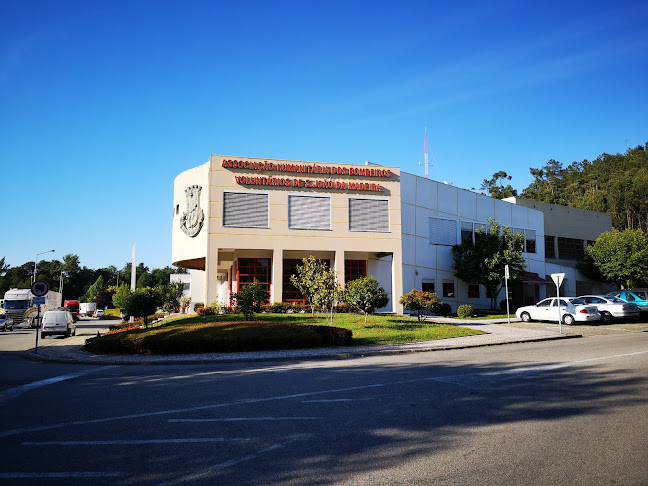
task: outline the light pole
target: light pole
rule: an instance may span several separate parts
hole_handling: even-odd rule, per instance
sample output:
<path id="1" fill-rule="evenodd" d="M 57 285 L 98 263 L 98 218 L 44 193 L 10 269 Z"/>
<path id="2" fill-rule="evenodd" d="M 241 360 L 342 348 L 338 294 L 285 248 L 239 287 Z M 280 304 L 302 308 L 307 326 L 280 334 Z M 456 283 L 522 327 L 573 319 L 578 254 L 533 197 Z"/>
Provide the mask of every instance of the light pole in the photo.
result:
<path id="1" fill-rule="evenodd" d="M 32 278 L 32 282 L 33 284 L 36 280 L 37 266 L 38 256 L 44 254 L 52 252 L 55 252 L 55 250 L 49 250 L 44 252 L 38 253 L 36 255 L 34 269 L 34 273 Z"/>

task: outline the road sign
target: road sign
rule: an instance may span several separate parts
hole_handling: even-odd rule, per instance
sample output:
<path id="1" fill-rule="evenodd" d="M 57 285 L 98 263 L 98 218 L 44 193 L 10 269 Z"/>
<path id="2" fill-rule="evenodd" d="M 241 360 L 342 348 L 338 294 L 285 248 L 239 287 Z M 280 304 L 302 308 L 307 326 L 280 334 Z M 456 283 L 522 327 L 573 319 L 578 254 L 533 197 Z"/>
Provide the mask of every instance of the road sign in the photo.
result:
<path id="1" fill-rule="evenodd" d="M 551 277 L 557 287 L 560 287 L 565 276 L 565 273 L 553 273 L 555 274 L 551 274 Z"/>
<path id="2" fill-rule="evenodd" d="M 49 285 L 44 281 L 36 281 L 32 284 L 31 289 L 31 291 L 34 296 L 39 297 L 45 296 L 48 293 L 49 289 Z"/>
<path id="3" fill-rule="evenodd" d="M 46 303 L 46 299 L 43 295 L 42 297 L 35 297 L 32 299 L 32 303 L 36 305 L 43 305 Z"/>

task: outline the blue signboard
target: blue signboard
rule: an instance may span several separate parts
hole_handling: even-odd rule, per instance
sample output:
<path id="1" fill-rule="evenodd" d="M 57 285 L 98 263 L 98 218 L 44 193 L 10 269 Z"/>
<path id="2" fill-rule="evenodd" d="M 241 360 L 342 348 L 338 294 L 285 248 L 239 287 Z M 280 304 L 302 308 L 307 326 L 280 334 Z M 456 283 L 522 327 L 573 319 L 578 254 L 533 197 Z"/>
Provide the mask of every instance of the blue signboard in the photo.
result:
<path id="1" fill-rule="evenodd" d="M 44 305 L 46 302 L 46 298 L 44 297 L 34 297 L 32 300 L 33 304 L 36 305 L 40 305 L 38 304 Z"/>

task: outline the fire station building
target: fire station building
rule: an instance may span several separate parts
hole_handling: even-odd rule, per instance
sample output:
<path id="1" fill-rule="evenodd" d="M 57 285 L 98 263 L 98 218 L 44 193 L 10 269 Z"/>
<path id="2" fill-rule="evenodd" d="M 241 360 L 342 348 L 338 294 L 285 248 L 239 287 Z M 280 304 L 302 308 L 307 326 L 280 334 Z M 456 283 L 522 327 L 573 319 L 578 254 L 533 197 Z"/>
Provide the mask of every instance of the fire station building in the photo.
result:
<path id="1" fill-rule="evenodd" d="M 575 259 L 558 260 L 558 247 L 549 262 L 545 260 L 545 218 L 551 219 L 553 208 L 517 200 L 503 201 L 400 171 L 398 167 L 293 161 L 212 155 L 207 163 L 181 173 L 175 178 L 172 241 L 172 263 L 191 270 L 191 295 L 193 301 L 229 303 L 230 295 L 243 285 L 256 282 L 270 291 L 270 302 L 301 301 L 302 297 L 289 280 L 296 266 L 309 256 L 328 261 L 342 283 L 358 277 L 373 275 L 390 296 L 390 302 L 384 310 L 402 314 L 399 297 L 415 288 L 435 292 L 454 309 L 465 302 L 477 308 L 489 307 L 490 299 L 482 286 L 457 280 L 453 275 L 451 247 L 466 238 L 474 238 L 475 231 L 486 226 L 489 217 L 525 235 L 524 257 L 527 263 L 527 276 L 520 298 L 530 302 L 549 295 L 547 275 L 558 271 L 566 273 L 566 295 L 573 295 L 577 289 L 597 290 L 596 283 L 586 281 L 575 268 Z M 605 213 L 555 207 L 562 224 L 553 226 L 551 243 L 559 246 L 561 225 L 579 234 L 570 234 L 571 255 L 575 255 L 602 232 L 611 229 L 611 217 Z"/>

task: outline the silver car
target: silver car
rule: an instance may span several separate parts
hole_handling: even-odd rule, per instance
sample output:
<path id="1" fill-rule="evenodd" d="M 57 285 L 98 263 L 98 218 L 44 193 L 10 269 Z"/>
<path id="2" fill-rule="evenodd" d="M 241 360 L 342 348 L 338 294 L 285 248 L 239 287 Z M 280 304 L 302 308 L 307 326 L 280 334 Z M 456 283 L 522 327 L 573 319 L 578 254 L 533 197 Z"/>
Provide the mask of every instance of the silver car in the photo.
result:
<path id="1" fill-rule="evenodd" d="M 613 296 L 607 295 L 585 295 L 578 298 L 597 307 L 601 316 L 601 321 L 604 323 L 608 323 L 615 319 L 638 319 L 640 315 L 640 310 L 637 305 Z"/>

